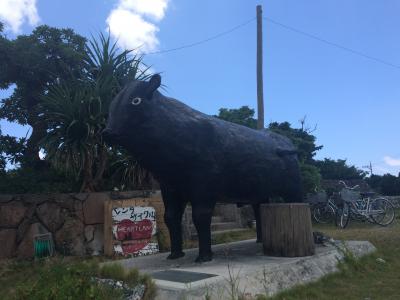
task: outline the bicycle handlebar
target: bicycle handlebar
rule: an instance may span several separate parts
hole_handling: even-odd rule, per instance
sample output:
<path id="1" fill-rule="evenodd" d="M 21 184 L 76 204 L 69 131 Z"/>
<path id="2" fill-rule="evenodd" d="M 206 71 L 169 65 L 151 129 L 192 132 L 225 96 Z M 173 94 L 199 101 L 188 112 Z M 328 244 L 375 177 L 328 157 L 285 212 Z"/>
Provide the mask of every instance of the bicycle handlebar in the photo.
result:
<path id="1" fill-rule="evenodd" d="M 351 190 L 353 190 L 359 188 L 359 185 L 356 185 L 352 187 L 347 186 L 347 185 L 344 181 L 340 180 L 339 183 L 340 184 L 344 185 L 345 188 Z"/>
<path id="2" fill-rule="evenodd" d="M 347 187 L 346 183 L 344 181 L 340 180 L 339 183 L 340 184 L 345 185 L 343 186 Z"/>

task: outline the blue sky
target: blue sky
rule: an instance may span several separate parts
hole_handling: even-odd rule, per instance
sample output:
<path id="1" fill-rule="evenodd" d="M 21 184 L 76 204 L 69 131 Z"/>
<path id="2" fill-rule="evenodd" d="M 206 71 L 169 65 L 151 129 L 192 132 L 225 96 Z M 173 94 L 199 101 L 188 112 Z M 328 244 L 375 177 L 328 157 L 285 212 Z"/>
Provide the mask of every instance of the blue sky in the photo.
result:
<path id="1" fill-rule="evenodd" d="M 0 0 L 0 19 L 8 24 L 7 33 L 11 38 L 19 33 L 29 33 L 35 25 L 46 24 L 51 26 L 72 28 L 78 33 L 87 37 L 110 27 L 113 34 L 120 36 L 121 47 L 136 47 L 142 45 L 143 51 L 148 52 L 173 48 L 199 41 L 229 29 L 255 17 L 255 6 L 262 3 L 265 16 L 292 27 L 391 63 L 400 67 L 400 37 L 398 33 L 400 2 L 394 0 L 380 1 L 345 0 L 309 1 L 282 0 L 268 1 L 234 0 L 204 1 L 184 0 L 88 0 L 82 1 L 14 0 L 12 6 L 6 7 L 12 0 Z M 345 158 L 351 164 L 361 167 L 372 162 L 374 172 L 380 174 L 389 172 L 396 175 L 400 172 L 400 141 L 398 137 L 400 108 L 400 68 L 392 67 L 326 44 L 286 29 L 264 20 L 264 86 L 266 123 L 273 121 L 288 121 L 295 126 L 299 125 L 298 120 L 306 115 L 310 128 L 317 124 L 316 136 L 318 144 L 325 146 L 316 157 Z M 163 82 L 167 87 L 166 93 L 205 113 L 216 114 L 221 107 L 236 108 L 245 105 L 256 108 L 256 23 L 252 22 L 222 37 L 194 47 L 162 54 L 146 55 L 145 62 L 158 72 L 162 72 Z M 21 136 L 26 134 L 27 129 L 1 121 L 2 132 Z M 0 97 L 7 95 L 10 91 L 0 91 Z"/>

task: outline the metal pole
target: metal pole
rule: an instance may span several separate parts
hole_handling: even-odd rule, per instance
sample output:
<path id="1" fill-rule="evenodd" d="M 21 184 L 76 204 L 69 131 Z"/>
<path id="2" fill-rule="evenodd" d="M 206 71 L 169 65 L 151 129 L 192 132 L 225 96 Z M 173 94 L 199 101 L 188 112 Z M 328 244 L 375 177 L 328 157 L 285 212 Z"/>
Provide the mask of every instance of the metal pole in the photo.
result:
<path id="1" fill-rule="evenodd" d="M 263 64 L 262 45 L 262 6 L 258 4 L 256 8 L 257 22 L 257 106 L 258 116 L 257 129 L 264 129 L 264 109 L 263 88 L 263 73 L 262 68 Z"/>

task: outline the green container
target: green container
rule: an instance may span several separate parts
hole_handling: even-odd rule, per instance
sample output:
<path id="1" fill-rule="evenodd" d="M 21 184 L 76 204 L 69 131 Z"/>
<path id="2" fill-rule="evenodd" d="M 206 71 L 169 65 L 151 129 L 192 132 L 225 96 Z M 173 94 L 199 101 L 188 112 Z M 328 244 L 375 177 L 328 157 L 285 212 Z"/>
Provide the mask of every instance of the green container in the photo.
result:
<path id="1" fill-rule="evenodd" d="M 34 254 L 35 258 L 41 258 L 49 256 L 52 256 L 54 253 L 54 245 L 51 233 L 48 233 L 44 234 L 34 235 Z"/>

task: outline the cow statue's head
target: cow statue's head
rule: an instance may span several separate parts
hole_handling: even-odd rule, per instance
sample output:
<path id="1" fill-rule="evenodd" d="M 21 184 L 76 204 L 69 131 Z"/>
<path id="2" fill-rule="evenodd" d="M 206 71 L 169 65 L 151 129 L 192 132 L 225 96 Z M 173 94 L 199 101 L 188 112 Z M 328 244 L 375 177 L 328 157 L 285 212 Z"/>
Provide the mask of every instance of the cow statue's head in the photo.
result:
<path id="1" fill-rule="evenodd" d="M 161 84 L 161 76 L 158 74 L 154 74 L 149 81 L 134 81 L 126 85 L 117 95 L 110 104 L 108 122 L 107 120 L 107 125 L 103 132 L 103 136 L 106 141 L 112 144 L 124 144 L 134 130 L 146 121 L 149 121 L 152 115 L 155 106 L 154 99 L 155 93 Z"/>

